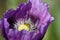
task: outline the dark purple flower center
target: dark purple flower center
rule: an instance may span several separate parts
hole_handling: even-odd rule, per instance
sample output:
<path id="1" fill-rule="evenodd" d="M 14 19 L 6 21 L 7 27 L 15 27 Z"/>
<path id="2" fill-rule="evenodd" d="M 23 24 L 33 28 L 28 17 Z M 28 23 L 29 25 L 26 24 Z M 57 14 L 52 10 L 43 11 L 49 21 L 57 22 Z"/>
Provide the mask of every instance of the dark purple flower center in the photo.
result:
<path id="1" fill-rule="evenodd" d="M 14 21 L 16 20 L 12 17 L 8 18 L 8 20 L 6 21 L 8 21 L 10 25 L 9 28 L 13 29 L 17 29 L 18 31 L 25 30 L 29 31 L 34 30 L 36 30 L 38 28 L 36 27 L 38 23 L 37 24 L 37 19 L 32 16 L 27 16 L 29 17 L 22 19 L 24 18 L 19 18 L 21 19 Z"/>
<path id="2" fill-rule="evenodd" d="M 14 25 L 13 25 L 15 22 L 13 18 L 14 17 L 9 17 L 11 18 L 7 18 L 9 19 L 7 20 L 10 25 L 9 28 L 10 28 L 14 29 Z"/>

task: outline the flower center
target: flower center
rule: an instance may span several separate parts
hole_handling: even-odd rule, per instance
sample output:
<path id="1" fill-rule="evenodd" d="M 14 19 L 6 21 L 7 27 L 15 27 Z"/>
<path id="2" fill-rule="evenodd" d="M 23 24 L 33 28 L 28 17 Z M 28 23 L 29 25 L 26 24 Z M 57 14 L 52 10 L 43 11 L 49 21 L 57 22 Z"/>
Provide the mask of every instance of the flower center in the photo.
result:
<path id="1" fill-rule="evenodd" d="M 26 24 L 20 24 L 17 29 L 20 31 L 22 30 L 26 30 L 29 31 L 30 30 L 29 26 L 31 25 L 24 23 Z"/>
<path id="2" fill-rule="evenodd" d="M 30 31 L 34 29 L 35 27 L 34 22 L 33 24 L 30 18 L 28 19 L 24 19 L 17 21 L 16 25 L 15 23 L 15 28 L 19 31 L 23 30 Z"/>

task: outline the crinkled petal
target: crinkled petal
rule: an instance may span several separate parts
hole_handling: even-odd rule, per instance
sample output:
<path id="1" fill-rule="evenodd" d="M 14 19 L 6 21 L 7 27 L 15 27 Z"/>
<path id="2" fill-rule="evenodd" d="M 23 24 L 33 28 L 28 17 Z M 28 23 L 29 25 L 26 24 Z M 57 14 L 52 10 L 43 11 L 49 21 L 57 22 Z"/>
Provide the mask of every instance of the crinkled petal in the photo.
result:
<path id="1" fill-rule="evenodd" d="M 27 3 L 20 4 L 16 10 L 14 17 L 15 15 L 15 19 L 26 18 L 26 17 L 28 13 L 27 13 L 31 8 L 31 4 L 28 0 Z"/>
<path id="2" fill-rule="evenodd" d="M 11 28 L 7 34 L 9 35 L 7 35 L 9 40 L 11 39 L 12 40 L 25 40 L 25 36 L 27 33 L 28 32 L 24 30 L 20 31 L 14 30 L 12 29 Z"/>
<path id="3" fill-rule="evenodd" d="M 9 40 L 14 40 L 14 35 L 15 37 L 14 33 L 14 30 L 13 29 L 9 29 L 9 32 L 7 34 Z"/>
<path id="4" fill-rule="evenodd" d="M 24 35 L 24 40 L 33 40 L 34 32 L 27 32 L 25 36 Z"/>
<path id="5" fill-rule="evenodd" d="M 54 19 L 53 17 L 49 17 L 51 18 L 48 20 L 49 21 L 44 24 L 41 24 L 40 28 L 39 28 L 41 35 L 41 40 L 43 38 L 47 30 L 49 25 Z"/>
<path id="6" fill-rule="evenodd" d="M 48 6 L 49 5 L 45 4 L 39 0 L 31 0 L 32 6 L 31 10 L 29 14 L 40 18 L 40 19 L 45 16 L 48 12 Z M 32 1 L 33 1 L 33 2 L 32 3 Z M 33 11 L 34 11 L 34 12 L 33 13 Z M 45 14 L 45 12 L 46 12 L 46 13 Z M 44 16 L 43 17 L 43 15 L 44 15 Z"/>
<path id="7" fill-rule="evenodd" d="M 42 35 L 40 36 L 41 37 L 41 40 L 44 34 L 46 33 L 49 24 L 52 22 L 54 19 L 52 19 L 52 16 L 49 14 L 48 8 L 50 7 L 46 3 L 43 3 L 41 0 L 30 0 L 32 4 L 32 7 L 29 14 L 33 16 L 39 18 L 40 21 L 39 21 L 39 24 L 37 25 L 37 27 Z M 52 19 L 52 20 L 51 19 Z M 50 20 L 51 20 L 51 21 Z M 39 35 L 40 35 L 40 34 Z M 38 36 L 38 35 L 37 36 Z"/>
<path id="8" fill-rule="evenodd" d="M 3 18 L 1 22 L 2 30 L 3 38 L 4 36 L 6 40 L 8 40 L 6 32 L 7 33 L 8 33 L 9 27 L 9 23 L 8 23 L 6 18 Z"/>
<path id="9" fill-rule="evenodd" d="M 16 10 L 10 9 L 9 10 L 8 9 L 4 15 L 4 18 L 8 18 L 7 19 L 13 16 L 13 15 L 15 11 Z"/>

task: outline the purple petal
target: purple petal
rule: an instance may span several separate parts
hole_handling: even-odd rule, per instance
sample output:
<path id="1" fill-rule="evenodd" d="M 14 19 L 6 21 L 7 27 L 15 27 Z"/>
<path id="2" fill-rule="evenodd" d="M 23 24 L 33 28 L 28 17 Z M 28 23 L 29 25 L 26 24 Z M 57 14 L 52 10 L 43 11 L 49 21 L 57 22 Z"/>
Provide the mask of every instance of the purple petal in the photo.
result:
<path id="1" fill-rule="evenodd" d="M 2 18 L 1 24 L 2 28 L 2 32 L 3 36 L 6 40 L 8 40 L 6 32 L 7 33 L 8 33 L 9 27 L 9 23 L 8 23 L 6 18 L 4 18 L 3 20 Z"/>
<path id="2" fill-rule="evenodd" d="M 8 34 L 7 32 L 8 36 L 7 34 L 9 40 L 11 39 L 12 40 L 26 40 L 24 38 L 27 32 L 28 31 L 23 30 L 19 32 L 19 31 L 11 29 L 10 29 Z"/>
<path id="3" fill-rule="evenodd" d="M 40 21 L 39 21 L 39 24 L 37 25 L 37 27 L 42 35 L 41 35 L 41 40 L 43 38 L 43 35 L 46 33 L 49 24 L 53 21 L 54 19 L 51 20 L 52 16 L 49 14 L 49 12 L 48 12 L 48 5 L 43 3 L 41 0 L 30 0 L 32 4 L 32 7 L 29 14 L 32 15 L 33 17 L 39 18 Z M 50 20 L 51 20 L 51 21 Z M 40 28 L 40 29 L 39 28 Z M 40 34 L 39 35 L 40 35 Z"/>
<path id="4" fill-rule="evenodd" d="M 27 32 L 25 36 L 24 35 L 24 40 L 33 40 L 34 32 Z"/>
<path id="5" fill-rule="evenodd" d="M 41 33 L 41 38 L 43 38 L 47 30 L 49 25 L 54 19 L 52 16 L 49 21 L 46 23 L 41 25 L 40 29 Z"/>
<path id="6" fill-rule="evenodd" d="M 14 17 L 15 15 L 15 19 L 19 20 L 17 19 L 22 18 L 26 18 L 27 13 L 31 8 L 31 3 L 30 2 L 26 2 L 28 3 L 20 4 L 16 10 Z"/>
<path id="7" fill-rule="evenodd" d="M 45 12 L 45 10 L 48 14 L 48 8 L 47 4 L 43 4 L 40 0 L 31 0 L 32 6 L 31 10 L 29 14 L 40 18 L 40 20 L 42 16 L 47 14 Z M 33 11 L 34 11 L 34 12 L 33 13 Z"/>
<path id="8" fill-rule="evenodd" d="M 15 11 L 16 10 L 10 9 L 8 10 L 7 10 L 4 16 L 4 18 L 8 18 L 12 17 Z"/>

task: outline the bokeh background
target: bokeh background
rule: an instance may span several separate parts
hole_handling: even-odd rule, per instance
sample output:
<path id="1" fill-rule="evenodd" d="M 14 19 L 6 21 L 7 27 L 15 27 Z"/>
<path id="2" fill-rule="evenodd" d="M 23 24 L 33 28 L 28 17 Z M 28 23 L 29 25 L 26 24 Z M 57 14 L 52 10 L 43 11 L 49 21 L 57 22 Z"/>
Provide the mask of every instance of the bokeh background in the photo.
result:
<path id="1" fill-rule="evenodd" d="M 60 40 L 60 0 L 44 0 L 42 1 L 48 3 L 50 7 L 49 10 L 51 14 L 55 19 L 54 22 L 51 23 L 43 39 L 44 40 Z M 0 0 L 0 20 L 2 18 L 3 14 L 6 10 L 11 9 L 11 8 L 16 9 L 17 5 L 22 2 L 25 2 L 27 0 Z M 1 33 L 1 30 L 0 33 L 0 40 L 3 40 Z"/>

